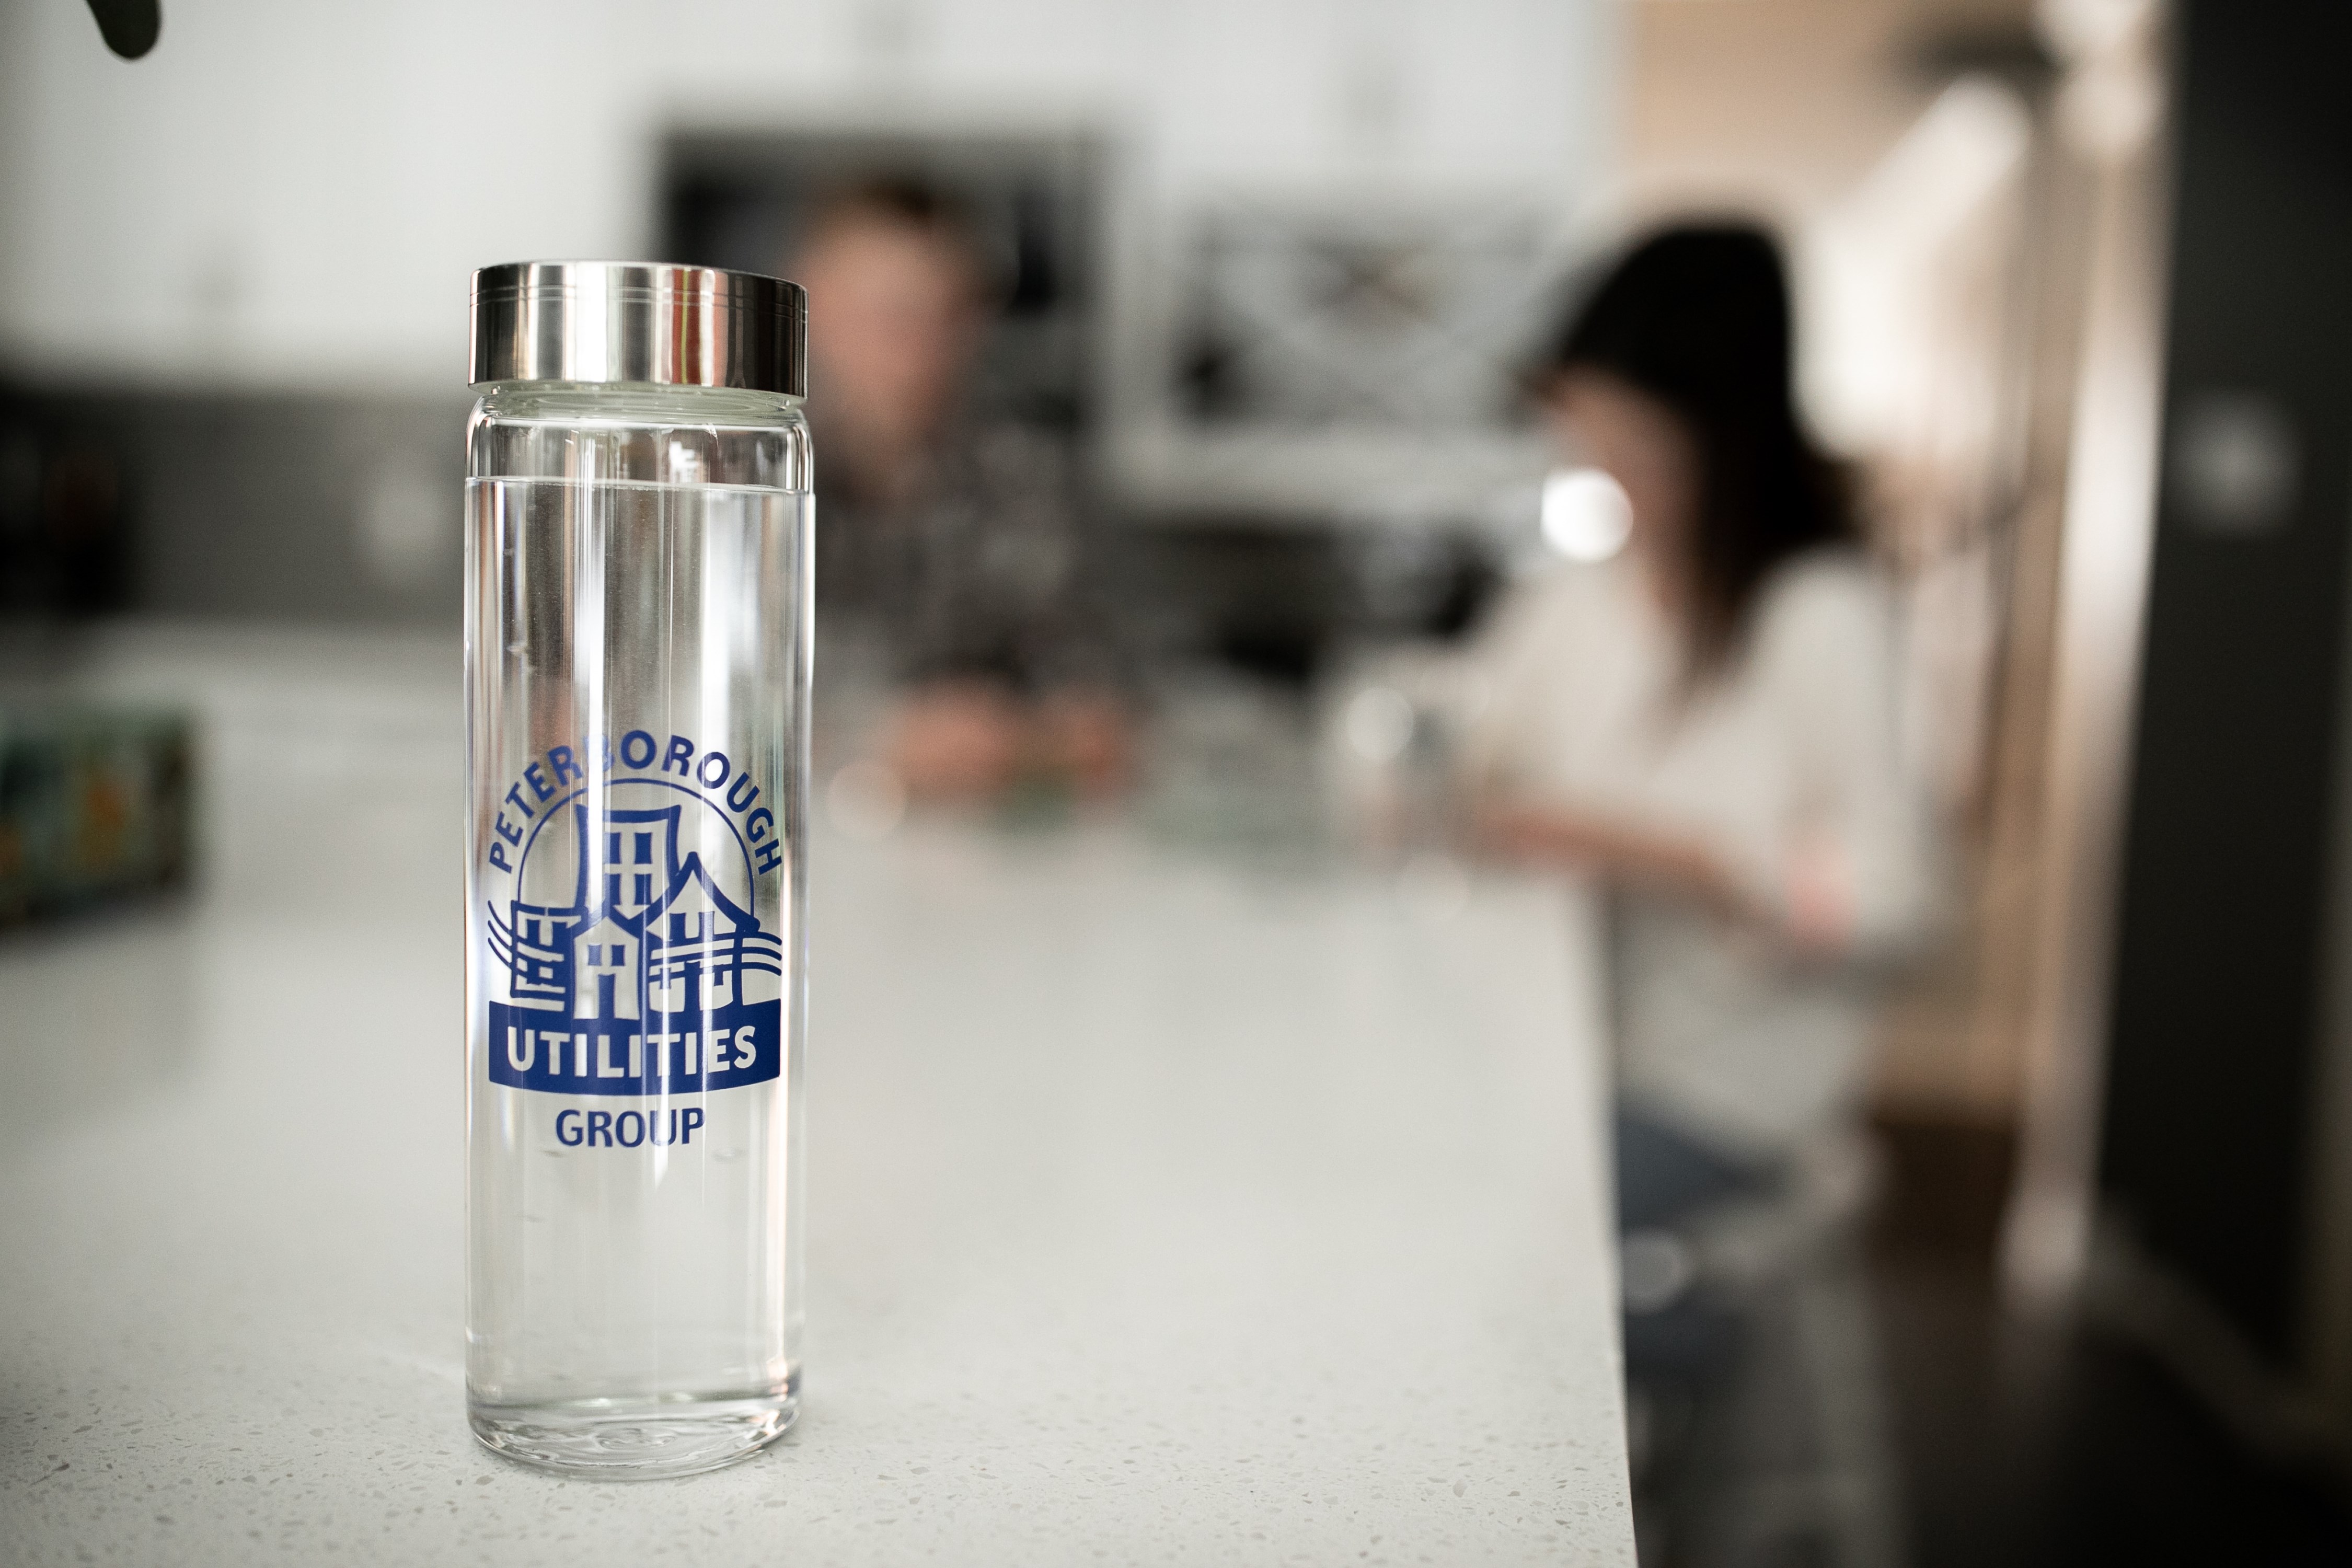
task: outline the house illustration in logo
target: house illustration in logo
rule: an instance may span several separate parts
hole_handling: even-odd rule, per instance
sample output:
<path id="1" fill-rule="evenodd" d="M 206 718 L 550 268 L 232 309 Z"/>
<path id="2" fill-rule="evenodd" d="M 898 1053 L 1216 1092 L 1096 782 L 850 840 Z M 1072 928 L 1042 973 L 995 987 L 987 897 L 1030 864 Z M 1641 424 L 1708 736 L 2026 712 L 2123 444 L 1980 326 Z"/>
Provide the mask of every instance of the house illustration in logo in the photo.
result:
<path id="1" fill-rule="evenodd" d="M 576 978 L 573 1016 L 581 1018 L 640 1020 L 641 1016 L 643 942 L 639 932 L 608 912 L 572 936 L 572 973 Z"/>
<path id="2" fill-rule="evenodd" d="M 585 805 L 573 805 L 578 852 L 572 901 L 563 907 L 513 900 L 504 919 L 490 910 L 490 945 L 507 969 L 510 1004 L 581 1020 L 646 1022 L 658 1016 L 703 1015 L 781 994 L 782 944 L 712 879 L 698 853 L 679 851 L 680 806 L 606 809 L 592 833 Z"/>

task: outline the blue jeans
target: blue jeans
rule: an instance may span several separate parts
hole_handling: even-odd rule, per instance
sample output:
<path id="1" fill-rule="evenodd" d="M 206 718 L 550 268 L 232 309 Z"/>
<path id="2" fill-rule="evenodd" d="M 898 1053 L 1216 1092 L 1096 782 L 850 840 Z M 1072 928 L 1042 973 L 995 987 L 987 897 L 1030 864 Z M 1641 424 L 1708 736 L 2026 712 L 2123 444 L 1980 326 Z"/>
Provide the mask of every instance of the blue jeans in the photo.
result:
<path id="1" fill-rule="evenodd" d="M 1776 1183 L 1770 1171 L 1716 1148 L 1620 1100 L 1614 1110 L 1616 1196 L 1620 1238 L 1640 1232 L 1678 1233 L 1686 1224 L 1724 1201 L 1768 1193 Z M 1734 1315 L 1705 1299 L 1704 1292 L 1690 1289 L 1650 1310 L 1626 1310 L 1623 1322 L 1627 1376 L 1633 1381 L 1706 1381 L 1725 1369 L 1736 1352 L 1738 1324 Z"/>

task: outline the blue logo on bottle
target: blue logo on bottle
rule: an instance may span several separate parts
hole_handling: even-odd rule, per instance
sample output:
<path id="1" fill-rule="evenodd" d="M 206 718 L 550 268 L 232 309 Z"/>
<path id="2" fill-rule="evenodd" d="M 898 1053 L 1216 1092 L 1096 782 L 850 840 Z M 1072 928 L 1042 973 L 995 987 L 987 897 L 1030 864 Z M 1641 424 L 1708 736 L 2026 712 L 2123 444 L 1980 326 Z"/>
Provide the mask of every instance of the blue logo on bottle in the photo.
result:
<path id="1" fill-rule="evenodd" d="M 683 766 L 684 782 L 605 774 L 595 790 L 550 788 L 543 802 L 524 803 L 530 827 L 514 870 L 516 896 L 486 910 L 490 955 L 498 970 L 488 1005 L 488 1076 L 495 1083 L 563 1095 L 690 1095 L 769 1081 L 782 1069 L 783 946 L 750 911 L 754 852 L 729 815 Z M 726 758 L 713 752 L 719 785 L 727 780 Z M 714 877 L 705 853 L 718 853 L 723 876 Z"/>

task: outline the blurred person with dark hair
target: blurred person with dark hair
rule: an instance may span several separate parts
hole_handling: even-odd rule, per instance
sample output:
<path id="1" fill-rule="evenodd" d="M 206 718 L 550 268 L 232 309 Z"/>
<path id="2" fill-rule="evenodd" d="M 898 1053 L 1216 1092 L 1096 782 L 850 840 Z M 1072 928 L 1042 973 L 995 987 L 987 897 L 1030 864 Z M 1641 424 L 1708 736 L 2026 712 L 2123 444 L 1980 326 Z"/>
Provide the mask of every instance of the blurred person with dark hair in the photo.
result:
<path id="1" fill-rule="evenodd" d="M 1070 452 L 1051 432 L 974 414 L 964 394 L 1000 291 L 980 236 L 961 209 L 926 185 L 887 179 L 845 188 L 818 202 L 789 272 L 809 290 L 814 421 L 819 443 L 816 584 L 821 627 L 878 644 L 899 697 L 884 740 L 887 761 L 916 796 L 987 797 L 1022 778 L 1050 776 L 1090 792 L 1117 784 L 1126 769 L 1127 735 L 1101 617 L 1088 614 Z"/>
<path id="2" fill-rule="evenodd" d="M 1481 651 L 1492 690 L 1473 742 L 1483 838 L 1507 855 L 1592 873 L 1612 893 L 1612 981 L 1617 1028 L 1617 1168 L 1622 1230 L 1665 1232 L 1728 1197 L 1769 1194 L 1801 1147 L 1851 1126 L 1883 963 L 1919 938 L 1936 900 L 1929 816 L 1898 745 L 1893 592 L 1861 549 L 1843 474 L 1808 438 L 1793 400 L 1790 302 L 1779 247 L 1757 226 L 1722 223 L 1670 227 L 1631 250 L 1581 304 L 1540 369 L 1540 396 L 1565 444 L 1612 477 L 1630 503 L 1631 533 L 1613 560 L 1554 568 L 1508 604 Z M 1672 1361 L 1712 1342 L 1691 1319 L 1628 1322 L 1628 1369 Z"/>

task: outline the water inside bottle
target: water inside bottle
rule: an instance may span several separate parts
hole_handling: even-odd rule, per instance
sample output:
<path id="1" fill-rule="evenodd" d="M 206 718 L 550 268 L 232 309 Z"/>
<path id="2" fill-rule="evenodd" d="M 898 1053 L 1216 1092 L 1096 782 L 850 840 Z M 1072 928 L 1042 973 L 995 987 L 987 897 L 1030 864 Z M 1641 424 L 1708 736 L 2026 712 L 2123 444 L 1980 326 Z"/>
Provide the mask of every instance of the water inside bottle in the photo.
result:
<path id="1" fill-rule="evenodd" d="M 493 1449 L 551 1468 L 632 1477 L 683 1474 L 724 1464 L 781 1434 L 796 1413 L 800 1280 L 793 1276 L 803 905 L 802 848 L 810 510 L 805 494 L 753 487 L 478 479 L 468 483 L 472 858 L 468 877 L 469 1405 L 475 1429 Z"/>

